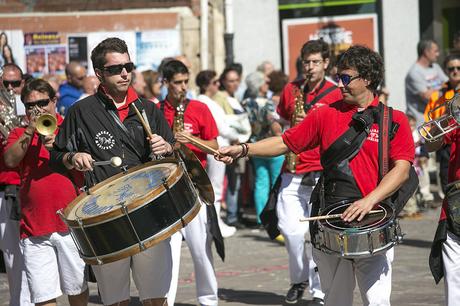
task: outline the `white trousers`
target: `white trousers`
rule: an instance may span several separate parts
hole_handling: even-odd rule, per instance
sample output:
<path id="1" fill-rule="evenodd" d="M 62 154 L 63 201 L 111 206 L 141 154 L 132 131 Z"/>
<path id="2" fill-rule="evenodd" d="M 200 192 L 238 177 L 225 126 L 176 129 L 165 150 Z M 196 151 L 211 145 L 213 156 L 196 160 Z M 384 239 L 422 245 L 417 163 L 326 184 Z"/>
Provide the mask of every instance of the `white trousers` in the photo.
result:
<path id="1" fill-rule="evenodd" d="M 357 281 L 359 287 L 364 306 L 386 306 L 390 305 L 392 266 L 394 254 L 394 249 L 392 248 L 385 252 L 369 257 L 354 260 L 344 259 L 334 255 L 330 255 L 313 248 L 313 254 L 315 261 L 318 265 L 321 281 L 322 289 L 325 294 L 325 305 L 334 306 L 353 306 L 353 292 Z"/>
<path id="2" fill-rule="evenodd" d="M 0 192 L 0 248 L 3 252 L 9 287 L 10 299 L 10 306 L 25 305 L 33 305 L 30 301 L 30 294 L 26 276 L 23 254 L 20 246 L 19 231 L 19 221 L 11 220 L 10 217 L 11 207 L 5 206 L 4 192 Z"/>
<path id="3" fill-rule="evenodd" d="M 158 244 L 130 257 L 124 258 L 117 261 L 101 265 L 91 265 L 96 277 L 99 291 L 104 305 L 108 305 L 113 304 L 130 299 L 130 287 L 131 271 L 135 285 L 139 292 L 139 298 L 142 302 L 147 299 L 166 298 L 169 290 L 172 277 L 172 262 L 171 257 L 170 238 L 158 243 Z"/>
<path id="4" fill-rule="evenodd" d="M 201 305 L 207 305 L 211 306 L 218 305 L 218 298 L 217 294 L 218 288 L 217 280 L 214 269 L 212 251 L 211 247 L 213 238 L 209 230 L 209 225 L 207 219 L 207 207 L 203 204 L 198 215 L 184 228 L 179 232 L 175 233 L 171 238 L 171 247 L 173 262 L 173 275 L 169 293 L 168 294 L 168 305 L 174 305 L 178 283 L 181 249 L 182 238 L 183 236 L 190 250 L 194 265 L 196 292 L 198 303 Z"/>
<path id="5" fill-rule="evenodd" d="M 460 237 L 457 236 L 450 232 L 448 232 L 447 236 L 447 240 L 443 243 L 442 250 L 442 254 L 444 270 L 444 281 L 445 287 L 446 305 L 450 306 L 459 305 L 460 299 Z"/>
<path id="6" fill-rule="evenodd" d="M 312 248 L 309 236 L 309 222 L 299 222 L 301 218 L 309 217 L 311 208 L 310 197 L 314 187 L 301 185 L 302 175 L 298 175 L 287 173 L 282 173 L 282 180 L 277 202 L 278 227 L 285 240 L 285 245 L 288 253 L 290 278 L 292 284 L 300 283 L 308 280 L 310 293 L 313 297 L 322 298 L 324 297 L 321 287 L 320 278 L 314 261 L 312 255 Z"/>

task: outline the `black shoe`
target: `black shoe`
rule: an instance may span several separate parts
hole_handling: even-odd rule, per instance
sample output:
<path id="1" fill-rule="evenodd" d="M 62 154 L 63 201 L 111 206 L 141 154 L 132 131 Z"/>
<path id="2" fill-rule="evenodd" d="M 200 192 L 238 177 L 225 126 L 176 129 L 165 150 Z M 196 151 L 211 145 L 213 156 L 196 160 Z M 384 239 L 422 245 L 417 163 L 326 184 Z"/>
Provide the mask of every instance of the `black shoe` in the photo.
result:
<path id="1" fill-rule="evenodd" d="M 324 305 L 324 300 L 320 298 L 314 297 L 312 301 L 309 305 L 310 306 L 319 306 Z"/>
<path id="2" fill-rule="evenodd" d="M 294 304 L 296 303 L 302 298 L 304 291 L 308 285 L 308 282 L 301 282 L 303 283 L 293 284 L 292 286 L 289 290 L 285 298 L 285 302 L 290 304 Z"/>
<path id="3" fill-rule="evenodd" d="M 236 222 L 227 223 L 227 225 L 235 227 L 237 229 L 243 229 L 245 228 L 244 224 L 243 224 L 238 221 L 234 221 Z"/>

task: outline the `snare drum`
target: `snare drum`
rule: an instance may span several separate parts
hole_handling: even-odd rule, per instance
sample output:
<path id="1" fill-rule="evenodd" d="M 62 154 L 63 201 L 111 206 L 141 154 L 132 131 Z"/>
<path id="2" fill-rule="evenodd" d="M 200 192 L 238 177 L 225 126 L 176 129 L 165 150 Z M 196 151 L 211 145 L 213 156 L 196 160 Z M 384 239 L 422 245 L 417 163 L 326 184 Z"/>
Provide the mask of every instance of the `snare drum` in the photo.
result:
<path id="1" fill-rule="evenodd" d="M 394 245 L 402 241 L 402 236 L 400 227 L 393 208 L 389 205 L 383 203 L 373 210 L 381 210 L 381 212 L 366 215 L 360 222 L 356 221 L 346 222 L 339 218 L 327 219 L 318 221 L 318 231 L 315 236 L 315 248 L 319 249 L 329 254 L 333 254 L 340 257 L 349 258 L 367 257 L 386 250 L 390 248 Z M 354 201 L 345 201 L 330 206 L 326 208 L 322 215 L 331 215 L 343 213 Z"/>
<path id="2" fill-rule="evenodd" d="M 64 211 L 58 212 L 68 227 L 83 260 L 90 264 L 103 264 L 115 261 L 138 253 L 154 245 L 167 238 L 190 222 L 199 211 L 201 205 L 198 194 L 186 172 L 176 159 L 167 158 L 158 161 L 150 162 L 130 169 L 126 172 L 118 174 L 90 188 L 88 192 L 80 195 L 66 207 Z"/>

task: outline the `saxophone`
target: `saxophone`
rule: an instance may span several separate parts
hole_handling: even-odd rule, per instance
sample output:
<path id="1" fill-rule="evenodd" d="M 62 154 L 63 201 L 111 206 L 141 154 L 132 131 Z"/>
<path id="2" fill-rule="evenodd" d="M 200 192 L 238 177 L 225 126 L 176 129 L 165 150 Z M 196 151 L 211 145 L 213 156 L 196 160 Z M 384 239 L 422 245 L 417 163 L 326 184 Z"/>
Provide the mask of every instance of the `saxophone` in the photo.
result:
<path id="1" fill-rule="evenodd" d="M 304 112 L 304 89 L 311 77 L 310 75 L 307 75 L 304 82 L 302 84 L 295 92 L 295 106 L 294 111 L 291 117 L 291 122 L 290 126 L 292 127 L 296 125 L 296 119 L 297 115 Z M 298 160 L 298 155 L 291 151 L 286 154 L 286 168 L 288 172 L 292 173 L 296 173 L 296 167 Z"/>
<path id="2" fill-rule="evenodd" d="M 176 111 L 173 122 L 173 129 L 172 129 L 174 134 L 178 132 L 182 132 L 184 129 L 184 115 L 185 109 L 184 102 L 183 104 L 184 99 L 181 99 L 179 104 L 177 105 L 176 110 Z"/>
<path id="3" fill-rule="evenodd" d="M 15 128 L 19 126 L 24 126 L 28 123 L 22 118 L 17 115 L 16 106 L 16 100 L 15 95 L 13 91 L 8 92 L 1 83 L 0 92 L 0 137 L 1 141 L 6 141 L 10 132 Z M 3 73 L 0 68 L 0 78 Z"/>

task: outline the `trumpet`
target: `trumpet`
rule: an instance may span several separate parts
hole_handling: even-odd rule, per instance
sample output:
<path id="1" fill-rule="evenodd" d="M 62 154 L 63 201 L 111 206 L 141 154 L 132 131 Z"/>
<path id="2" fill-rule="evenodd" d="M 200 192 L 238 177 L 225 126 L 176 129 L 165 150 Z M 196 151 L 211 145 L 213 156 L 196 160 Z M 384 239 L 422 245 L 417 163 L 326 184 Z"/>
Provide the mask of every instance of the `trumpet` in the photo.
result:
<path id="1" fill-rule="evenodd" d="M 45 113 L 45 114 L 40 115 L 37 119 L 36 124 L 36 129 L 37 133 L 43 136 L 47 136 L 53 134 L 57 128 L 57 121 L 56 117 L 50 114 Z"/>
<path id="2" fill-rule="evenodd" d="M 429 120 L 421 125 L 417 128 L 419 133 L 426 141 L 431 142 L 435 141 L 444 135 L 460 127 L 460 93 L 456 93 L 453 98 L 438 106 L 432 110 L 428 114 Z M 442 108 L 445 108 L 446 110 L 443 115 L 437 118 L 433 119 L 432 114 Z"/>

